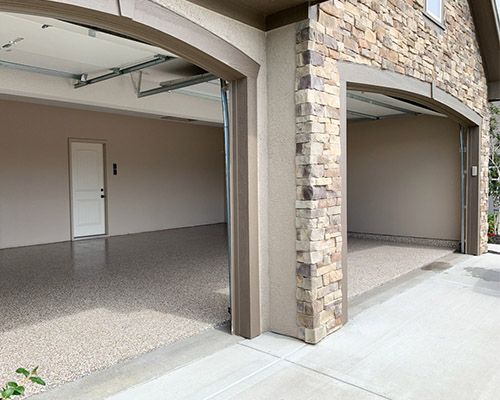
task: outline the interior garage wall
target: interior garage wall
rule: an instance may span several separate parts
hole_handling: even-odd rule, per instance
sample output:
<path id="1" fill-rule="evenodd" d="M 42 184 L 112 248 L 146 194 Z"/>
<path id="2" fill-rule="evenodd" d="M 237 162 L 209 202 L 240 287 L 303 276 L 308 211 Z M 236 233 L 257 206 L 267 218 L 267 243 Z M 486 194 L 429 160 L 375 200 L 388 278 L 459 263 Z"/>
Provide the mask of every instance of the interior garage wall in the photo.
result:
<path id="1" fill-rule="evenodd" d="M 17 102 L 0 101 L 2 123 L 0 134 L 0 248 L 70 240 L 70 218 L 68 137 L 106 140 L 107 164 L 108 214 L 109 234 L 115 235 L 223 222 L 225 218 L 224 199 L 224 162 L 223 133 L 221 128 L 88 111 Z M 118 175 L 112 176 L 112 163 L 118 163 Z"/>
<path id="2" fill-rule="evenodd" d="M 459 125 L 446 118 L 427 116 L 394 118 L 365 122 L 349 122 L 347 135 L 348 151 L 347 163 L 348 211 L 348 232 L 354 232 L 453 240 L 460 240 L 460 178 Z"/>

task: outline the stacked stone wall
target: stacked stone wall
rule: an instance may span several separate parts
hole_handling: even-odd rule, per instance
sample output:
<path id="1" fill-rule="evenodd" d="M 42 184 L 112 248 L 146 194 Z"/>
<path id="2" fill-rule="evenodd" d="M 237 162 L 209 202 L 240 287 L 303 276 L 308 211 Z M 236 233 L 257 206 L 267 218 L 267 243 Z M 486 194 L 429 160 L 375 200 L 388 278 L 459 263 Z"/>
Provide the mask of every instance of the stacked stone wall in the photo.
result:
<path id="1" fill-rule="evenodd" d="M 342 238 L 341 210 L 345 205 L 343 200 L 341 171 L 340 104 L 340 79 L 337 67 L 338 61 L 367 65 L 432 83 L 483 116 L 481 158 L 481 249 L 486 251 L 487 217 L 488 132 L 487 85 L 468 0 L 444 0 L 444 27 L 439 27 L 424 15 L 424 0 L 332 0 L 317 5 L 317 17 L 298 24 L 296 45 L 297 57 L 296 92 L 296 174 L 297 192 L 296 215 L 297 241 L 297 312 L 298 336 L 310 343 L 316 343 L 342 325 L 342 290 L 343 275 L 341 262 Z"/>

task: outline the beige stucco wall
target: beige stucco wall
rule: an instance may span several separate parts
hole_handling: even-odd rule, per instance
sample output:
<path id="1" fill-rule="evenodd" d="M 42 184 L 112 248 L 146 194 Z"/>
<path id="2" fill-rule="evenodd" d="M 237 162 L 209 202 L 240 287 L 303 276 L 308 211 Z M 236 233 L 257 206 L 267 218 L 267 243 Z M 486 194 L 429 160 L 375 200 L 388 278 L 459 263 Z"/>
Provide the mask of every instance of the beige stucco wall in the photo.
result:
<path id="1" fill-rule="evenodd" d="M 347 188 L 348 231 L 355 232 L 454 240 L 460 240 L 460 178 L 459 125 L 446 118 L 425 116 L 394 118 L 376 121 L 348 123 L 347 144 Z"/>
<path id="2" fill-rule="evenodd" d="M 270 171 L 268 184 L 269 212 L 269 248 L 270 312 L 272 316 L 270 323 L 270 330 L 292 336 L 296 335 L 295 302 L 296 283 L 295 278 L 295 205 L 296 189 L 294 172 L 295 166 L 295 145 L 294 132 L 295 104 L 294 100 L 295 60 L 295 39 L 296 29 L 294 24 L 267 33 L 268 101 L 268 127 L 269 131 L 268 144 L 269 166 Z"/>
<path id="3" fill-rule="evenodd" d="M 0 134 L 0 208 L 0 248 L 70 240 L 70 208 L 68 166 L 68 138 L 89 138 L 106 140 L 107 164 L 109 233 L 113 235 L 224 222 L 224 163 L 223 136 L 221 128 L 170 122 L 136 117 L 15 102 L 1 101 L 2 127 Z M 112 176 L 112 163 L 118 163 L 118 175 Z"/>

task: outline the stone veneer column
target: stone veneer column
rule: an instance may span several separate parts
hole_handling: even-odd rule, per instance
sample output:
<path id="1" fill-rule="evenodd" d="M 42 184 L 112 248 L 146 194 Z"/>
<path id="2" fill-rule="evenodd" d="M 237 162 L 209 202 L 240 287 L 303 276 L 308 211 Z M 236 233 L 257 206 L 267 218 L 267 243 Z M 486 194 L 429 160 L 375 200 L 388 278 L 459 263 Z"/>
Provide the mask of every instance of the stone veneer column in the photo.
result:
<path id="1" fill-rule="evenodd" d="M 297 310 L 298 336 L 309 343 L 316 343 L 342 325 L 342 294 L 341 290 L 342 278 L 341 253 L 342 244 L 341 229 L 341 209 L 342 203 L 340 161 L 341 152 L 339 110 L 339 80 L 335 65 L 336 42 L 329 40 L 321 26 L 316 21 L 308 20 L 298 25 L 296 46 L 297 54 L 296 98 L 296 174 L 297 196 L 296 204 L 297 254 L 296 276 L 297 280 Z"/>
<path id="2" fill-rule="evenodd" d="M 296 127 L 297 157 L 296 165 L 297 201 L 296 206 L 297 250 L 297 310 L 298 336 L 310 343 L 316 343 L 329 333 L 341 326 L 342 281 L 340 216 L 342 204 L 340 165 L 339 78 L 336 64 L 339 60 L 386 70 L 433 84 L 469 107 L 482 116 L 481 137 L 481 250 L 487 250 L 488 163 L 489 139 L 488 134 L 487 85 L 469 4 L 465 1 L 445 1 L 445 30 L 436 29 L 424 15 L 424 0 L 404 1 L 380 1 L 328 0 L 317 5 L 315 18 L 297 25 Z"/>

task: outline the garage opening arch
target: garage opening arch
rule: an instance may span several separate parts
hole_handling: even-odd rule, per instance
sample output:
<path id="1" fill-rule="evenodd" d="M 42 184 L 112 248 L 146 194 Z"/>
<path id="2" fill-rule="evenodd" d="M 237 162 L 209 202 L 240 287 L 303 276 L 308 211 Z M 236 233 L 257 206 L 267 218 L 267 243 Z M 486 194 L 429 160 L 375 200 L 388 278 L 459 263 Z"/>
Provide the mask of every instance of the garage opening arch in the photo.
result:
<path id="1" fill-rule="evenodd" d="M 338 68 L 340 79 L 340 121 L 342 193 L 347 194 L 347 90 L 363 91 L 391 96 L 419 104 L 447 116 L 451 120 L 459 124 L 464 130 L 466 144 L 465 148 L 464 183 L 464 200 L 465 210 L 461 210 L 464 220 L 464 247 L 462 251 L 466 254 L 477 255 L 481 254 L 481 167 L 481 129 L 483 129 L 483 117 L 456 98 L 439 88 L 432 82 L 425 82 L 411 77 L 365 65 L 343 62 L 338 62 Z M 342 291 L 342 310 L 345 324 L 348 319 L 347 271 L 349 267 L 347 260 L 347 241 L 342 242 L 342 264 L 344 269 Z M 347 237 L 348 233 L 347 222 L 347 208 L 343 207 L 341 212 L 342 228 L 342 237 Z M 472 166 L 477 167 L 476 172 L 472 173 Z"/>
<path id="2" fill-rule="evenodd" d="M 149 0 L 66 0 L 62 1 L 30 0 L 20 2 L 12 0 L 0 0 L 0 11 L 44 16 L 90 26 L 145 42 L 174 53 L 209 72 L 230 82 L 231 104 L 230 110 L 231 132 L 231 188 L 232 228 L 231 259 L 232 277 L 231 287 L 232 297 L 232 329 L 235 334 L 250 338 L 261 334 L 260 317 L 257 208 L 257 142 L 256 137 L 257 81 L 260 65 L 237 48 L 208 30 L 164 7 Z"/>

